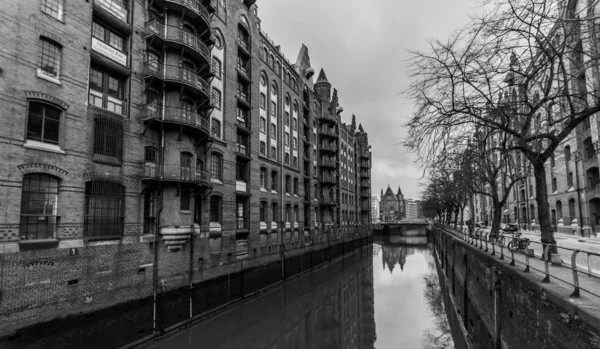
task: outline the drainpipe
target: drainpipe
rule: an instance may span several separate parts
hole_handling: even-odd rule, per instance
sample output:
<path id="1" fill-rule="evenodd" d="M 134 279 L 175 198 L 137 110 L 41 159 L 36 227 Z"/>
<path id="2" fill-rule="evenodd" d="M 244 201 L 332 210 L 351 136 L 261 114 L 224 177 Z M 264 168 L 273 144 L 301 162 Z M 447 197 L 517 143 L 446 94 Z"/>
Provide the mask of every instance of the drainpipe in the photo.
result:
<path id="1" fill-rule="evenodd" d="M 158 276 L 158 258 L 160 238 L 159 232 L 160 228 L 161 215 L 164 203 L 164 198 L 162 178 L 163 173 L 159 173 L 159 186 L 158 193 L 160 194 L 159 209 L 157 212 L 157 217 L 156 221 L 154 245 L 153 274 L 153 331 L 156 333 L 158 329 L 158 283 L 159 283 Z M 161 125 L 160 162 L 164 165 L 164 129 Z M 162 111 L 164 114 L 164 106 Z"/>

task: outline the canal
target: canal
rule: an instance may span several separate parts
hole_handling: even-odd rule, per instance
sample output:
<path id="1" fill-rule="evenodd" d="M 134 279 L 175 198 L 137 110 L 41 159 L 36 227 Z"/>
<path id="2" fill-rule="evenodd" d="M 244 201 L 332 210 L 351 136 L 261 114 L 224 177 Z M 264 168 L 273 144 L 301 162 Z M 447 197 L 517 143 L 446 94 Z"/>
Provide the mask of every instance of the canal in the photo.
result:
<path id="1" fill-rule="evenodd" d="M 241 304 L 227 311 L 146 345 L 146 349 L 165 349 L 169 348 L 196 349 L 206 348 L 217 349 L 250 348 L 264 349 L 279 348 L 283 349 L 368 348 L 455 348 L 449 323 L 447 319 L 433 252 L 426 238 L 417 236 L 424 232 L 424 228 L 421 232 L 406 230 L 386 237 L 376 238 L 373 245 L 287 283 L 283 286 Z"/>

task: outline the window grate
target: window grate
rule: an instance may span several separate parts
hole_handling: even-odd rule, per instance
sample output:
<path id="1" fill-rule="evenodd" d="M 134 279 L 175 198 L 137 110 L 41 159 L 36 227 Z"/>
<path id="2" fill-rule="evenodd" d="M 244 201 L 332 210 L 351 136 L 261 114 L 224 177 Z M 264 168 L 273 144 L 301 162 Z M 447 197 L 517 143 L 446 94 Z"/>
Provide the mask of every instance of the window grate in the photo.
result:
<path id="1" fill-rule="evenodd" d="M 122 236 L 124 231 L 125 197 L 125 187 L 118 183 L 106 180 L 95 180 L 86 183 L 85 196 L 85 213 L 84 236 L 89 237 Z"/>
<path id="2" fill-rule="evenodd" d="M 95 118 L 95 128 L 94 151 L 95 154 L 107 156 L 115 158 L 120 162 L 122 161 L 123 146 L 123 129 L 122 125 L 119 121 L 109 118 Z"/>
<path id="3" fill-rule="evenodd" d="M 46 239 L 54 238 L 57 223 L 58 179 L 50 175 L 34 173 L 23 176 L 23 181 L 21 205 L 20 238 L 23 240 Z"/>

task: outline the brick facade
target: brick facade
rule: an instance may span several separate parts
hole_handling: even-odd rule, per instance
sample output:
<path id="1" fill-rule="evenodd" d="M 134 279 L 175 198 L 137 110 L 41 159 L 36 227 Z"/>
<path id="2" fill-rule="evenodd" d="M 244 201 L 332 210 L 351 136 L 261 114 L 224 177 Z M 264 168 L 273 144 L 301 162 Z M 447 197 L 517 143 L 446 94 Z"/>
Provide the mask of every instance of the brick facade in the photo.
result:
<path id="1" fill-rule="evenodd" d="M 1 193 L 0 256 L 0 320 L 11 327 L 0 328 L 2 334 L 24 325 L 74 313 L 98 310 L 125 301 L 150 296 L 159 286 L 170 291 L 227 273 L 241 261 L 255 266 L 369 233 L 371 155 L 366 132 L 352 120 L 350 127 L 343 123 L 336 93 L 326 79 L 315 84 L 307 48 L 303 45 L 296 63 L 291 63 L 261 29 L 254 1 L 168 1 L 160 2 L 100 0 L 76 3 L 64 0 L 42 0 L 31 2 L 11 0 L 0 12 L 0 31 L 6 39 L 0 57 L 0 94 L 5 123 L 0 132 Z M 265 76 L 266 115 L 270 121 L 272 101 L 277 106 L 272 120 L 278 125 L 273 139 L 269 121 L 261 133 L 261 76 Z M 335 159 L 326 169 L 318 156 L 333 151 Z M 331 135 L 317 132 L 322 123 L 331 127 Z M 335 177 L 334 183 L 322 184 L 324 172 Z M 321 194 L 326 186 L 334 194 L 329 202 Z M 261 169 L 267 170 L 266 188 L 261 187 Z M 333 142 L 333 149 L 322 150 L 323 139 Z M 275 190 L 270 190 L 273 172 L 278 182 Z M 261 154 L 261 140 L 267 140 L 265 154 Z M 290 124 L 285 126 L 285 112 L 290 113 Z M 289 146 L 285 146 L 285 132 L 290 134 Z M 61 277 L 45 279 L 47 273 Z M 58 121 L 50 118 L 56 110 Z M 287 177 L 291 181 L 286 194 Z"/>

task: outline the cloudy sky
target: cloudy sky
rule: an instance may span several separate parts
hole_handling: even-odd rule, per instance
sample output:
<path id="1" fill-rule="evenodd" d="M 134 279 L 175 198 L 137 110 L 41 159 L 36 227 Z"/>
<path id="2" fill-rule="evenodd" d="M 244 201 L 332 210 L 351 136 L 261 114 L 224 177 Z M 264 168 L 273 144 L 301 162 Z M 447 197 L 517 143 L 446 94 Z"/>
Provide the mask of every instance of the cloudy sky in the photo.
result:
<path id="1" fill-rule="evenodd" d="M 408 50 L 426 49 L 430 38 L 447 38 L 448 34 L 464 25 L 478 3 L 476 0 L 424 0 L 414 1 L 390 0 L 258 0 L 258 14 L 262 21 L 262 27 L 275 42 L 281 45 L 283 52 L 291 61 L 295 61 L 302 42 L 308 47 L 312 65 L 317 73 L 322 66 L 329 80 L 338 91 L 340 103 L 344 108 L 343 119 L 349 124 L 353 113 L 369 134 L 373 157 L 372 180 L 372 191 L 375 196 L 389 184 L 394 190 L 400 185 L 405 196 L 411 198 L 418 198 L 421 172 L 414 163 L 414 157 L 399 144 L 407 132 L 402 126 L 413 111 L 412 103 L 399 94 L 407 87 Z"/>

